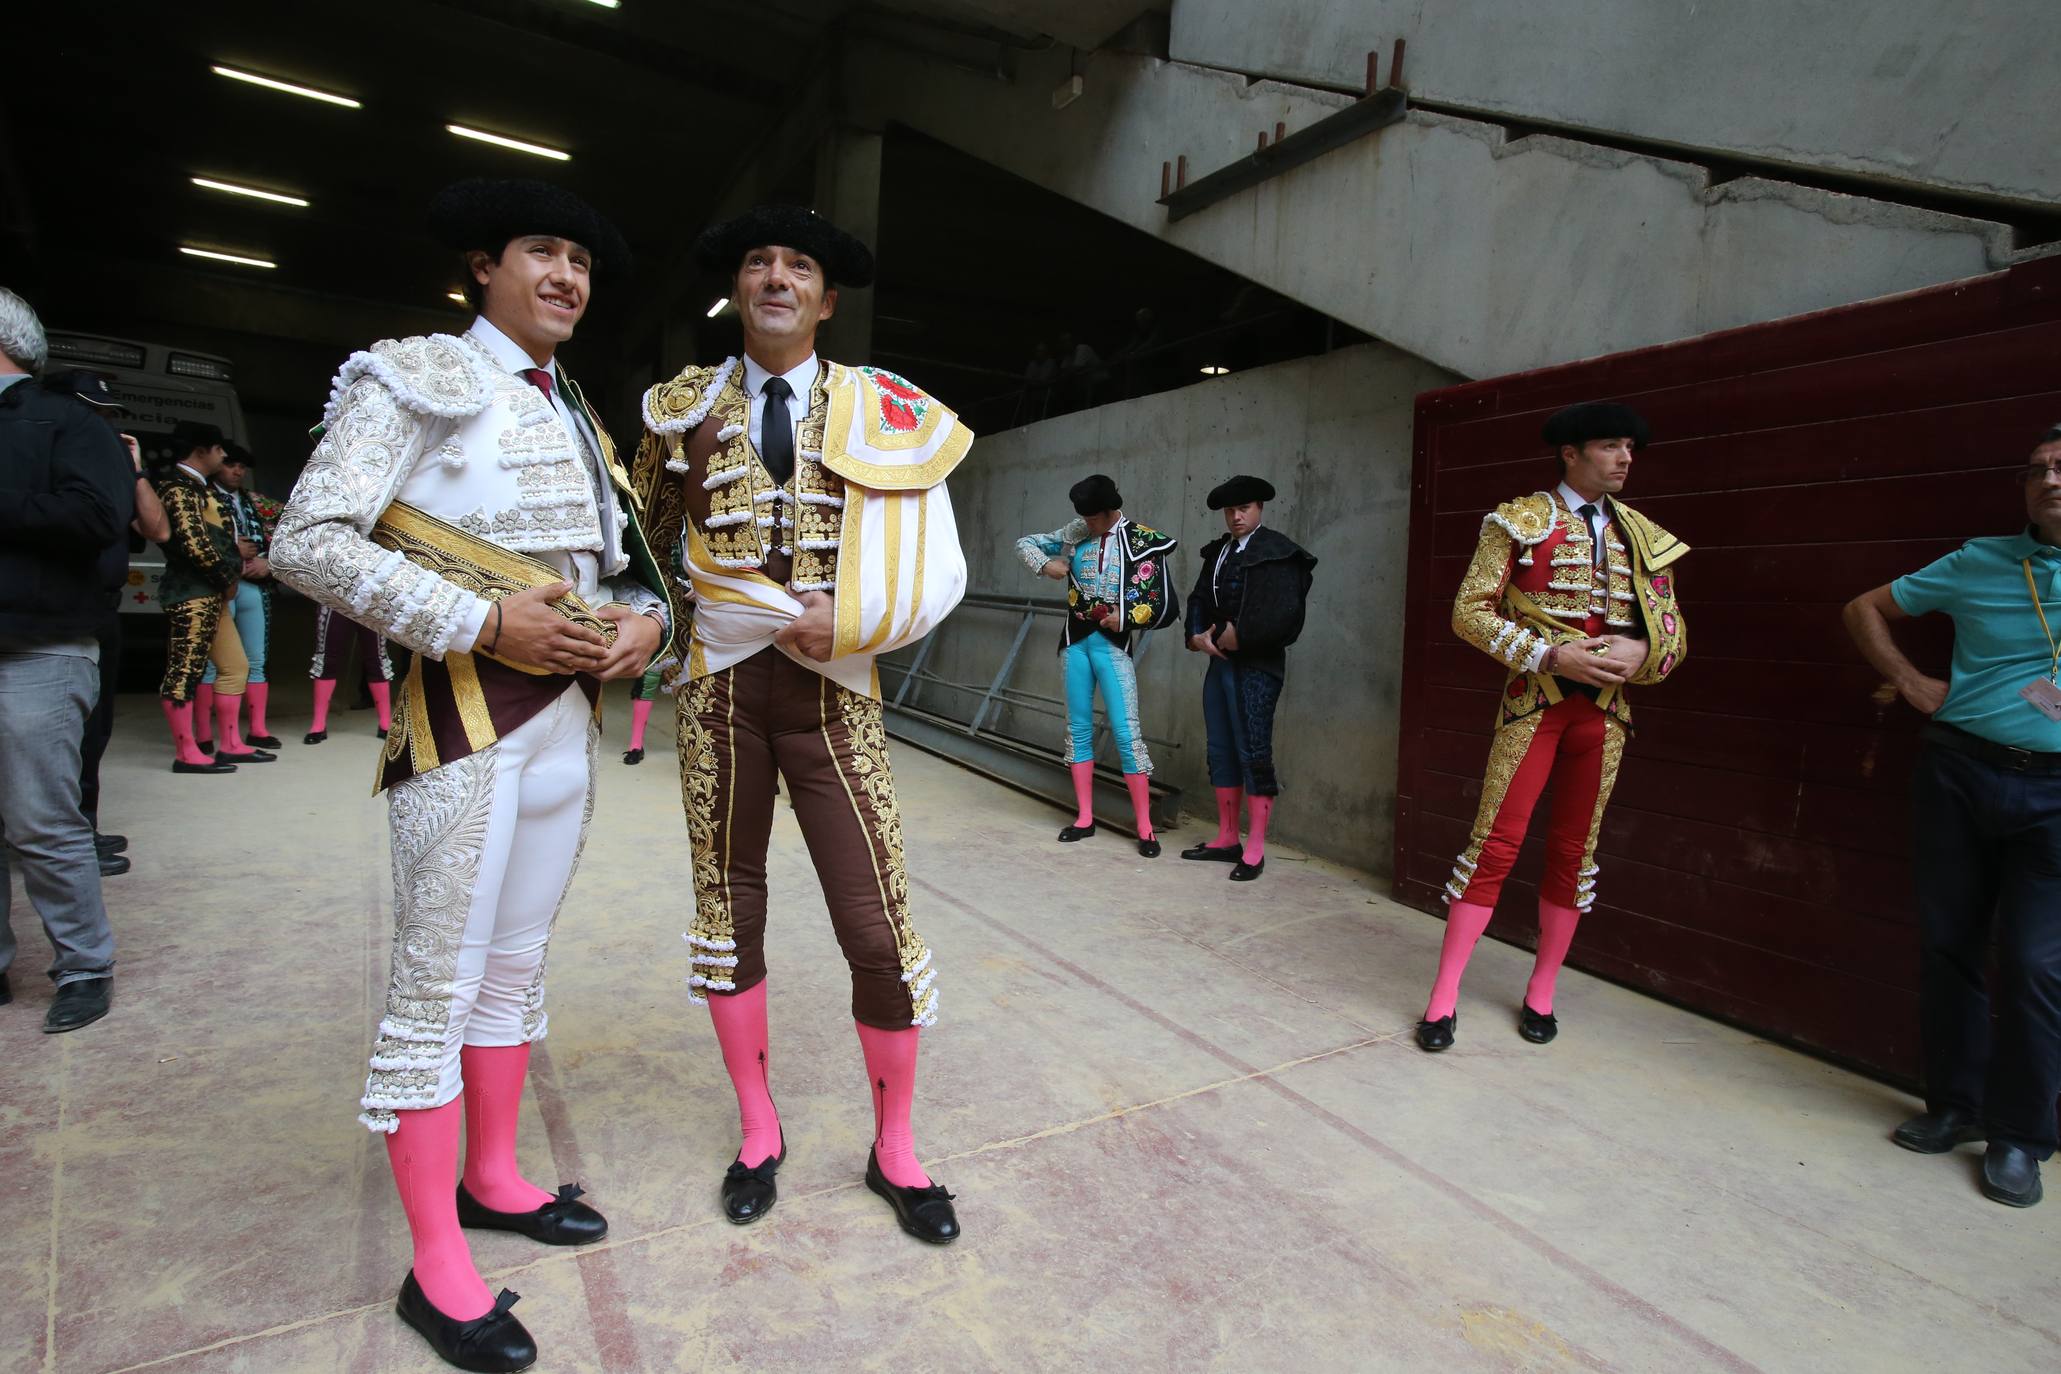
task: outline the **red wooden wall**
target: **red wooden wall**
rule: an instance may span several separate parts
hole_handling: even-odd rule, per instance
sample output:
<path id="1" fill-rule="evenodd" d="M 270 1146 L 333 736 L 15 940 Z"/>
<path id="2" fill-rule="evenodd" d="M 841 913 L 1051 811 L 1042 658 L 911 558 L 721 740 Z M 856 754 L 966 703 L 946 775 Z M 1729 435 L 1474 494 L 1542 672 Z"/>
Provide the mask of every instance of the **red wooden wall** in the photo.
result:
<path id="1" fill-rule="evenodd" d="M 1624 399 L 1649 418 L 1656 440 L 1635 460 L 1625 499 L 1694 546 L 1678 569 L 1690 634 L 1690 658 L 1665 685 L 1634 691 L 1635 733 L 1601 834 L 1597 904 L 1578 932 L 1572 964 L 1905 1081 L 1917 1076 L 1917 960 L 1907 854 L 1906 785 L 1921 718 L 1903 703 L 1878 701 L 1879 679 L 1850 646 L 1839 619 L 1844 601 L 1981 535 L 2009 533 L 2025 523 L 2020 487 L 2007 473 L 2061 414 L 2061 257 L 1948 286 L 1639 351 L 1426 393 L 1417 398 L 1394 873 L 1398 898 L 1432 912 L 1476 811 L 1501 668 L 1450 632 L 1450 606 L 1486 510 L 1556 480 L 1537 431 L 1547 413 L 1580 399 Z M 1491 931 L 1529 945 L 1534 933 L 1540 845 L 1529 839 Z M 1944 675 L 1951 625 L 1929 616 L 1902 639 L 1921 665 Z"/>

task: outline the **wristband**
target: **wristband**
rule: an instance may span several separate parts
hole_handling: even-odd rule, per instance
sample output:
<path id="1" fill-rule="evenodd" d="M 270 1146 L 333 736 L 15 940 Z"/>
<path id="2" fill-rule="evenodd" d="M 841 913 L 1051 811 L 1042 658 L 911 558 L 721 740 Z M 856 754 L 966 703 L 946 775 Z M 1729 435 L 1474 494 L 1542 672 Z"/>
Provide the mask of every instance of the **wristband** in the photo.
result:
<path id="1" fill-rule="evenodd" d="M 502 604 L 497 600 L 493 605 L 494 619 L 494 635 L 493 642 L 486 646 L 484 651 L 491 654 L 498 645 L 498 641 L 502 630 Z"/>

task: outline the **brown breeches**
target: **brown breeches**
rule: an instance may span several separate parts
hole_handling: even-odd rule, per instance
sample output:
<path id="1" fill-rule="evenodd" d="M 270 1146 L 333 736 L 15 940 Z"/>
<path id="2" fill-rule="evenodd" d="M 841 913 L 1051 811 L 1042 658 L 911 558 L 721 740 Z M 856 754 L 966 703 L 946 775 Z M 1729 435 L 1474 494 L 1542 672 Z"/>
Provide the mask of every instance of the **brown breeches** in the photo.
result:
<path id="1" fill-rule="evenodd" d="M 693 932 L 696 989 L 720 995 L 748 989 L 766 977 L 763 941 L 767 912 L 767 853 L 773 816 L 776 772 L 787 788 L 852 977 L 852 1015 L 863 1024 L 892 1030 L 930 1022 L 935 1000 L 928 950 L 910 924 L 901 831 L 879 702 L 849 691 L 772 648 L 728 669 L 685 684 L 679 694 L 682 787 L 690 838 L 697 912 Z"/>
<path id="2" fill-rule="evenodd" d="M 168 624 L 167 667 L 161 686 L 161 696 L 179 702 L 191 701 L 211 657 L 217 669 L 216 692 L 224 696 L 244 693 L 248 679 L 249 663 L 231 618 L 224 614 L 225 597 L 219 594 L 197 598 L 165 607 Z"/>

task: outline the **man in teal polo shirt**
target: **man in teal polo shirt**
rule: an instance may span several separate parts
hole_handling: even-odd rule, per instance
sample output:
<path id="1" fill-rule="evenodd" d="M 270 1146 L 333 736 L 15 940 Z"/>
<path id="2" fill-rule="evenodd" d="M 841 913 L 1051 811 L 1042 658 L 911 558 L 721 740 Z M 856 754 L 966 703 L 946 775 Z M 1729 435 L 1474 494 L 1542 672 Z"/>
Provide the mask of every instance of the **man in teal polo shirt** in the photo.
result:
<path id="1" fill-rule="evenodd" d="M 1987 1140 L 1981 1190 L 1994 1201 L 2024 1208 L 2041 1201 L 2039 1162 L 2055 1152 L 2061 1076 L 2061 684 L 2061 424 L 2044 434 L 2021 472 L 2029 527 L 2018 535 L 1973 539 L 1957 551 L 1847 604 L 1844 621 L 1858 648 L 1912 706 L 1932 717 L 1913 779 L 1913 871 L 1921 933 L 1921 1015 L 1927 1111 L 1897 1128 L 1895 1143 L 1920 1153 L 1943 1153 L 1962 1143 Z M 1936 611 L 1952 617 L 1956 637 L 1949 682 L 1927 677 L 1896 647 L 1891 622 Z M 1987 946 L 1994 925 L 2001 973 L 1994 1035 L 1987 979 Z"/>

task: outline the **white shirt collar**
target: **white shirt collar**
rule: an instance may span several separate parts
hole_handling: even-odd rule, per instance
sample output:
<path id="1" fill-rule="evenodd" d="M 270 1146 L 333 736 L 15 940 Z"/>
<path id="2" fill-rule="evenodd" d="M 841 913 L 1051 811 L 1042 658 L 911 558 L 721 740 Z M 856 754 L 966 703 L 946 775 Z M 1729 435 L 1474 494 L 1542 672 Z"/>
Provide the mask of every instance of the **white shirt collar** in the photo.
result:
<path id="1" fill-rule="evenodd" d="M 478 315 L 467 333 L 479 342 L 507 372 L 518 373 L 539 367 L 530 355 L 483 315 Z M 554 357 L 542 367 L 552 376 L 554 387 L 558 385 L 559 375 Z"/>
<path id="2" fill-rule="evenodd" d="M 1591 504 L 1567 483 L 1563 482 L 1558 488 L 1558 495 L 1570 511 L 1578 514 L 1582 505 Z M 1595 503 L 1600 521 L 1608 523 L 1610 515 L 1607 497 L 1599 497 Z"/>
<path id="3" fill-rule="evenodd" d="M 212 490 L 214 486 L 212 479 L 203 475 L 183 461 L 174 465 L 180 470 L 186 473 L 206 488 Z"/>
<path id="4" fill-rule="evenodd" d="M 813 391 L 819 367 L 818 357 L 813 351 L 803 362 L 783 375 L 793 395 L 802 399 L 805 409 Z M 755 401 L 762 396 L 764 385 L 774 374 L 746 354 L 744 360 L 744 379 L 746 394 Z"/>

